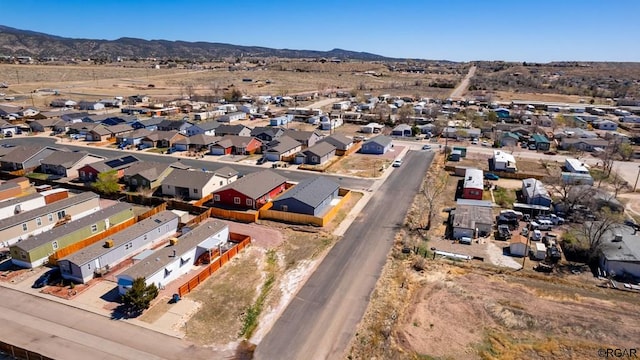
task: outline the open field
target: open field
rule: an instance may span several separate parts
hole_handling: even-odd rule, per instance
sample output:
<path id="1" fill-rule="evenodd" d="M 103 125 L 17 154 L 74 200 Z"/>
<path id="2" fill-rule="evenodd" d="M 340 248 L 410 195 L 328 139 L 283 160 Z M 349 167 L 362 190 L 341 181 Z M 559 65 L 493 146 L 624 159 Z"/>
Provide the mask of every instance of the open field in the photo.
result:
<path id="1" fill-rule="evenodd" d="M 295 65 L 286 62 L 282 64 L 272 64 L 265 68 L 234 71 L 218 68 L 202 70 L 126 67 L 121 67 L 110 65 L 0 65 L 0 81 L 9 83 L 10 87 L 3 92 L 9 95 L 29 94 L 38 89 L 47 88 L 59 90 L 59 96 L 83 100 L 95 100 L 106 97 L 119 96 L 126 96 L 143 93 L 157 99 L 174 99 L 190 95 L 211 96 L 220 96 L 229 89 L 235 88 L 247 95 L 292 95 L 297 93 L 333 91 L 343 89 L 361 95 L 368 92 L 385 92 L 395 95 L 446 97 L 450 89 L 433 88 L 428 86 L 431 81 L 450 81 L 454 83 L 462 76 L 457 74 L 415 74 L 388 71 L 384 65 L 372 63 L 326 64 L 314 63 L 302 63 Z M 35 94 L 33 104 L 29 98 L 29 105 L 42 106 L 50 101 L 53 97 Z M 373 71 L 381 76 L 376 76 L 364 73 L 364 71 Z"/>

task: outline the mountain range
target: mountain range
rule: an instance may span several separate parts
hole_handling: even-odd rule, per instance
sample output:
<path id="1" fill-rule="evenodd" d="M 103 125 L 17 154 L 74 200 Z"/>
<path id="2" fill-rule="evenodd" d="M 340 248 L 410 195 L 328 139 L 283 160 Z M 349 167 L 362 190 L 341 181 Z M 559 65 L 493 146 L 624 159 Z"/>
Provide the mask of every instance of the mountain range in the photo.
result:
<path id="1" fill-rule="evenodd" d="M 46 57 L 109 58 L 113 59 L 117 57 L 140 58 L 181 59 L 192 60 L 207 60 L 241 56 L 248 57 L 312 58 L 332 58 L 371 61 L 378 61 L 395 60 L 384 56 L 363 52 L 357 52 L 339 49 L 327 51 L 280 49 L 252 46 L 244 46 L 222 43 L 196 42 L 157 40 L 148 40 L 133 38 L 121 38 L 114 40 L 82 39 L 60 37 L 53 35 L 8 27 L 0 25 L 0 56 L 28 56 L 41 58 Z"/>

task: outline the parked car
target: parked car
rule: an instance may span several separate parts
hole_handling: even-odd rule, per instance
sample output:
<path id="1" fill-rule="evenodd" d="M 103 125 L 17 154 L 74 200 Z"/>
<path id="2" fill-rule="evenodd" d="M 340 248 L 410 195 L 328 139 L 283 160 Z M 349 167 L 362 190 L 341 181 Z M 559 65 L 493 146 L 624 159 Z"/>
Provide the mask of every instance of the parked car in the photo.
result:
<path id="1" fill-rule="evenodd" d="M 137 145 L 137 149 L 139 150 L 143 150 L 148 148 L 150 147 L 149 145 L 144 143 L 141 143 Z"/>
<path id="2" fill-rule="evenodd" d="M 475 145 L 479 144 L 479 143 L 478 139 L 473 139 L 471 142 L 471 144 Z"/>
<path id="3" fill-rule="evenodd" d="M 59 268 L 55 268 L 46 272 L 37 279 L 32 286 L 32 288 L 41 288 L 47 285 L 54 284 L 62 279 L 61 274 Z"/>
<path id="4" fill-rule="evenodd" d="M 472 243 L 472 239 L 469 237 L 463 237 L 459 239 L 459 242 L 462 244 L 471 245 Z"/>
<path id="5" fill-rule="evenodd" d="M 400 167 L 402 164 L 402 160 L 394 160 L 392 164 L 393 167 Z"/>
<path id="6" fill-rule="evenodd" d="M 536 241 L 540 241 L 542 239 L 542 235 L 541 231 L 536 229 L 536 230 L 533 231 L 532 240 Z"/>
<path id="7" fill-rule="evenodd" d="M 487 147 L 489 146 L 489 142 L 485 141 L 482 141 L 481 146 Z"/>
<path id="8" fill-rule="evenodd" d="M 13 137 L 13 136 L 12 132 L 8 131 L 6 132 L 5 132 L 4 136 L 7 138 Z"/>
<path id="9" fill-rule="evenodd" d="M 510 238 L 511 237 L 511 233 L 508 225 L 498 225 L 497 230 L 497 240 L 506 240 Z"/>
<path id="10" fill-rule="evenodd" d="M 529 144 L 528 146 L 529 150 L 537 150 L 537 149 L 536 145 L 532 143 L 533 144 Z"/>
<path id="11" fill-rule="evenodd" d="M 422 148 L 422 150 L 431 150 L 432 148 L 432 146 L 427 144 L 428 145 L 423 145 Z"/>
<path id="12" fill-rule="evenodd" d="M 257 165 L 261 165 L 265 163 L 268 160 L 264 157 L 261 157 L 261 158 L 257 160 Z"/>
<path id="13" fill-rule="evenodd" d="M 488 180 L 499 180 L 499 176 L 493 173 L 488 172 L 490 173 L 484 173 L 484 178 Z"/>

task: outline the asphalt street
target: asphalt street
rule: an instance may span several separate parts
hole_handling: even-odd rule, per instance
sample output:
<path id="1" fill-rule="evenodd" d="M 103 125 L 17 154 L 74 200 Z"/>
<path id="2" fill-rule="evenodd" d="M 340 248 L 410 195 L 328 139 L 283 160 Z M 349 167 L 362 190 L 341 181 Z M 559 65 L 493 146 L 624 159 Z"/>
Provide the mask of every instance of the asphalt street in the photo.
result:
<path id="1" fill-rule="evenodd" d="M 375 193 L 365 208 L 348 229 L 342 239 L 335 245 L 288 306 L 269 332 L 258 345 L 255 354 L 255 359 L 343 359 L 348 345 L 365 311 L 372 293 L 393 243 L 393 238 L 402 225 L 410 204 L 420 187 L 421 182 L 433 159 L 434 152 L 410 151 L 404 158 L 404 163 L 400 168 L 395 168 L 387 180 Z"/>
<path id="2" fill-rule="evenodd" d="M 211 171 L 217 170 L 225 166 L 229 166 L 235 169 L 244 175 L 261 170 L 267 169 L 267 167 L 261 167 L 229 162 L 216 161 L 216 157 L 212 156 L 204 158 L 208 160 L 198 160 L 190 158 L 146 153 L 139 151 L 127 151 L 108 149 L 100 147 L 75 145 L 73 142 L 56 143 L 55 139 L 47 137 L 33 137 L 23 137 L 1 140 L 0 143 L 6 143 L 16 145 L 22 145 L 35 144 L 52 146 L 58 148 L 66 148 L 72 150 L 80 150 L 108 158 L 120 156 L 126 153 L 134 155 L 142 161 L 150 161 L 170 163 L 178 160 L 184 164 L 197 169 L 205 169 Z M 336 175 L 321 174 L 313 172 L 282 169 L 280 168 L 275 170 L 290 181 L 298 182 L 307 178 L 319 176 L 327 177 L 336 182 L 343 188 L 356 189 L 369 189 L 374 183 L 374 179 L 364 179 L 360 178 Z"/>
<path id="3" fill-rule="evenodd" d="M 213 359 L 215 354 L 210 350 L 192 344 L 186 341 L 175 338 L 122 321 L 114 320 L 89 312 L 81 311 L 66 305 L 6 288 L 0 288 L 0 320 L 3 324 L 0 328 L 0 338 L 4 341 L 30 350 L 52 358 L 69 360 L 96 359 Z"/>

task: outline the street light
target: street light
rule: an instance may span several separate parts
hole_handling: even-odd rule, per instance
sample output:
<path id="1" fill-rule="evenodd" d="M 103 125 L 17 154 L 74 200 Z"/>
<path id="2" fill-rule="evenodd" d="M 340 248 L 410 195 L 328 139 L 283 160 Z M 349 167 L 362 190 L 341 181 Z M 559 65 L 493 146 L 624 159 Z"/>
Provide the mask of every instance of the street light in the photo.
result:
<path id="1" fill-rule="evenodd" d="M 635 192 L 637 187 L 638 181 L 638 180 L 640 177 L 640 165 L 639 168 L 638 173 L 637 175 L 634 186 L 634 192 Z"/>

